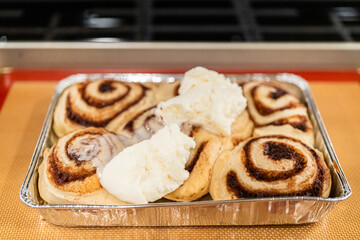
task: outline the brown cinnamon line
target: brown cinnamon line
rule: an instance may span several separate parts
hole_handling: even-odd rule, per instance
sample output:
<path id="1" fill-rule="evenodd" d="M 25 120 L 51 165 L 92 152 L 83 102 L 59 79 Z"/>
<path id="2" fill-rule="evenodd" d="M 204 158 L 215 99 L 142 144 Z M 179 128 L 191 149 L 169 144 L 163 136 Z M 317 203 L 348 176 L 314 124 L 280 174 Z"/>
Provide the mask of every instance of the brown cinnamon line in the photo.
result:
<path id="1" fill-rule="evenodd" d="M 308 150 L 309 150 L 312 155 L 315 159 L 317 164 L 317 174 L 314 182 L 311 188 L 296 192 L 292 193 L 269 192 L 265 190 L 258 192 L 253 192 L 245 187 L 241 185 L 237 177 L 237 173 L 231 170 L 227 173 L 226 177 L 227 187 L 228 191 L 233 192 L 238 198 L 249 197 L 262 197 L 285 196 L 320 196 L 322 192 L 323 188 L 324 180 L 324 170 L 320 163 L 320 158 L 315 151 L 299 140 L 288 137 L 276 135 L 271 136 L 266 136 L 254 138 L 256 140 L 262 138 L 271 138 L 276 137 L 282 139 L 290 139 L 297 142 L 301 144 Z M 271 179 L 270 176 L 266 175 L 265 179 L 260 179 L 256 178 L 257 174 L 253 175 L 251 171 L 247 167 L 247 171 L 259 181 L 270 182 L 278 180 L 283 180 L 281 179 Z M 245 148 L 244 150 L 246 155 L 247 155 Z M 298 168 L 298 166 L 295 167 Z"/>
<path id="2" fill-rule="evenodd" d="M 189 137 L 194 137 L 194 136 L 200 129 L 200 127 L 198 126 L 192 125 L 191 128 L 191 130 L 189 134 Z"/>
<path id="3" fill-rule="evenodd" d="M 141 95 L 132 102 L 128 103 L 123 109 L 117 112 L 112 116 L 104 120 L 100 121 L 96 121 L 85 119 L 82 117 L 80 113 L 77 113 L 72 110 L 71 101 L 70 102 L 70 97 L 69 95 L 67 96 L 66 109 L 68 119 L 80 125 L 84 126 L 105 127 L 109 122 L 128 109 L 136 104 L 144 98 L 145 94 L 145 92 L 149 89 L 142 85 L 141 86 L 143 90 Z"/>
<path id="4" fill-rule="evenodd" d="M 245 166 L 248 173 L 256 179 L 260 181 L 271 181 L 284 180 L 289 178 L 295 174 L 299 173 L 307 166 L 307 161 L 304 155 L 295 149 L 291 146 L 286 145 L 282 143 L 279 143 L 272 141 L 266 143 L 263 154 L 268 155 L 269 158 L 274 160 L 287 159 L 295 161 L 294 168 L 290 170 L 286 171 L 269 171 L 261 169 L 257 169 L 252 160 L 250 154 L 252 150 L 251 145 L 260 138 L 255 138 L 257 139 L 252 139 L 246 143 L 244 147 L 245 157 Z"/>
<path id="5" fill-rule="evenodd" d="M 128 122 L 124 127 L 124 129 L 130 132 L 134 132 L 134 122 L 143 114 L 149 110 L 155 107 L 153 106 L 150 107 L 140 112 L 136 115 L 130 120 Z M 147 117 L 147 119 L 145 121 L 149 119 Z"/>
<path id="6" fill-rule="evenodd" d="M 112 84 L 116 81 L 110 80 L 102 80 L 102 82 L 98 87 L 98 91 L 100 91 L 102 93 L 111 92 L 115 90 L 116 89 Z"/>
<path id="7" fill-rule="evenodd" d="M 179 84 L 175 87 L 173 95 L 176 96 L 180 95 L 179 94 L 179 92 L 180 84 Z"/>
<path id="8" fill-rule="evenodd" d="M 307 125 L 308 120 L 309 121 L 306 116 L 300 115 L 299 114 L 291 116 L 292 117 L 299 117 L 300 119 L 300 121 L 290 122 L 288 118 L 283 118 L 279 119 L 267 124 L 257 124 L 257 123 L 253 117 L 247 106 L 246 111 L 248 111 L 250 120 L 255 124 L 255 127 L 261 127 L 273 125 L 276 126 L 280 126 L 288 124 L 292 126 L 292 127 L 300 130 L 301 131 L 305 132 L 310 129 Z"/>
<path id="9" fill-rule="evenodd" d="M 302 115 L 294 115 L 290 117 L 299 117 L 299 121 L 296 121 L 292 122 L 287 118 L 285 118 L 279 119 L 275 121 L 265 125 L 264 126 L 274 125 L 275 126 L 280 126 L 288 124 L 292 126 L 292 127 L 300 130 L 301 131 L 305 132 L 308 130 L 307 121 L 308 123 L 307 117 L 306 117 Z"/>
<path id="10" fill-rule="evenodd" d="M 185 167 L 185 170 L 189 171 L 191 173 L 197 162 L 200 156 L 203 151 L 203 150 L 206 146 L 208 142 L 209 141 L 204 141 L 206 142 L 202 142 L 198 149 L 197 150 L 197 151 L 194 157 L 190 162 L 190 164 Z"/>
<path id="11" fill-rule="evenodd" d="M 80 181 L 86 179 L 86 178 L 91 176 L 96 173 L 96 168 L 93 167 L 90 171 L 84 168 L 79 169 L 83 171 L 81 171 L 77 173 L 72 173 L 70 167 L 62 166 L 60 160 L 59 160 L 54 152 L 56 148 L 56 144 L 48 157 L 49 161 L 48 172 L 53 180 L 57 185 L 62 185 L 75 181 Z"/>
<path id="12" fill-rule="evenodd" d="M 256 85 L 258 86 L 253 87 L 250 92 L 254 103 L 255 108 L 256 108 L 260 115 L 265 116 L 269 115 L 276 112 L 294 108 L 295 108 L 302 104 L 300 103 L 290 103 L 287 105 L 280 108 L 273 109 L 266 106 L 256 97 L 256 93 L 255 93 L 258 87 L 262 86 L 260 85 Z M 262 85 L 264 85 L 263 83 Z M 272 85 L 271 87 L 273 87 Z M 274 88 L 276 88 L 275 86 Z"/>
<path id="13" fill-rule="evenodd" d="M 279 119 L 267 124 L 257 124 L 253 117 L 247 107 L 246 109 L 249 113 L 249 117 L 252 122 L 254 123 L 255 127 L 259 127 L 272 126 L 270 125 L 277 126 L 282 126 L 288 124 L 294 128 L 301 130 L 299 131 L 308 132 L 306 131 L 312 129 L 310 128 L 309 128 L 307 124 L 309 120 L 307 120 L 305 116 L 301 115 L 294 115 L 290 117 L 292 117 L 297 116 L 302 117 L 306 120 L 302 121 L 301 119 L 299 122 L 290 122 L 287 118 L 283 118 Z"/>
<path id="14" fill-rule="evenodd" d="M 281 88 L 279 87 L 273 86 L 271 87 L 275 88 L 276 91 L 274 92 L 270 92 L 268 96 L 273 99 L 276 100 L 281 97 L 285 95 L 290 94 L 288 92 Z"/>
<path id="15" fill-rule="evenodd" d="M 128 94 L 131 88 L 122 82 L 117 82 L 120 84 L 124 85 L 127 89 L 125 93 L 113 99 L 107 100 L 108 101 L 102 100 L 100 100 L 87 95 L 86 89 L 87 87 L 91 82 L 87 81 L 89 82 L 85 82 L 80 85 L 79 89 L 78 89 L 82 99 L 90 106 L 92 106 L 98 108 L 103 108 L 112 105 L 116 102 L 120 101 L 125 98 Z M 108 81 L 109 82 L 115 82 L 111 80 L 103 80 L 105 81 L 104 83 L 105 85 L 109 85 Z M 110 89 L 110 87 L 106 87 L 103 92 L 104 93 L 109 91 L 106 90 Z M 103 83 L 99 85 L 99 89 L 100 89 Z M 114 90 L 115 88 L 110 85 Z"/>
<path id="16" fill-rule="evenodd" d="M 275 192 L 277 191 L 271 192 L 265 190 L 263 191 L 252 192 L 252 190 L 245 188 L 247 187 L 242 186 L 238 179 L 237 174 L 233 171 L 229 171 L 226 176 L 227 190 L 234 193 L 237 198 L 245 198 L 262 197 L 266 197 L 289 196 L 321 196 L 323 185 L 323 180 L 324 176 L 322 168 L 317 168 L 317 175 L 315 180 L 311 187 L 302 191 L 293 192 L 287 193 Z"/>

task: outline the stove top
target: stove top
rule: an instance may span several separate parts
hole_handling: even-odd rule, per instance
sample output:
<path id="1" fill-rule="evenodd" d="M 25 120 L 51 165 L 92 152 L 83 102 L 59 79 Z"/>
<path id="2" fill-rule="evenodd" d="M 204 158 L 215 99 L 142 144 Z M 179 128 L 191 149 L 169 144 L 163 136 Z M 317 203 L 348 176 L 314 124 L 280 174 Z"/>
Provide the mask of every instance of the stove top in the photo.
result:
<path id="1" fill-rule="evenodd" d="M 9 41 L 82 41 L 109 42 L 134 41 L 148 41 L 152 42 L 161 41 L 197 42 L 201 41 L 212 42 L 269 42 L 274 41 L 295 42 L 318 41 L 360 41 L 360 2 L 347 0 L 297 0 L 293 1 L 269 0 L 158 0 L 138 0 L 66 1 L 2 0 L 0 4 L 0 37 L 6 36 Z"/>

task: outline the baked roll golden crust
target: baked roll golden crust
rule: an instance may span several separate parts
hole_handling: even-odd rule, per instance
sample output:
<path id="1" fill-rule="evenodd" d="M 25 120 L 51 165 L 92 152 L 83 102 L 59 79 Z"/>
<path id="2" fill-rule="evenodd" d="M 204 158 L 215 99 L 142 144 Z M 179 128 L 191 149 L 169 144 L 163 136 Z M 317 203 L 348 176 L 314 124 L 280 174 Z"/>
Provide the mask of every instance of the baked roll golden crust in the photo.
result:
<path id="1" fill-rule="evenodd" d="M 224 152 L 221 154 L 215 163 L 209 191 L 214 200 L 222 200 L 243 198 L 256 197 L 295 196 L 316 196 L 325 198 L 329 196 L 331 188 L 331 177 L 330 172 L 323 159 L 322 154 L 307 145 L 296 139 L 278 135 L 253 138 L 242 142 L 232 150 Z"/>
<path id="2" fill-rule="evenodd" d="M 284 135 L 296 138 L 312 146 L 314 145 L 313 128 L 311 123 L 307 114 L 307 108 L 296 97 L 289 93 L 279 86 L 273 83 L 252 81 L 243 85 L 244 96 L 248 99 L 248 109 L 252 120 L 254 121 L 255 125 L 253 136 L 260 136 L 278 134 Z"/>
<path id="3" fill-rule="evenodd" d="M 217 158 L 219 154 L 226 146 L 226 139 L 222 138 L 203 129 L 199 127 L 194 127 L 189 136 L 193 137 L 196 143 L 196 147 L 191 150 L 189 159 L 186 164 L 185 168 L 190 174 L 188 179 L 177 189 L 173 192 L 164 196 L 164 198 L 175 201 L 179 201 L 188 202 L 193 201 L 200 198 L 208 193 L 211 176 L 214 163 Z"/>
<path id="4" fill-rule="evenodd" d="M 97 171 L 101 171 L 105 164 L 124 148 L 117 136 L 104 130 L 106 129 L 89 127 L 72 132 L 62 137 L 51 149 L 44 153 L 44 157 L 39 169 L 39 192 L 41 197 L 50 204 L 103 204 L 107 205 L 116 204 L 126 204 L 109 193 L 101 186 L 98 178 Z"/>
<path id="5" fill-rule="evenodd" d="M 54 113 L 54 121 L 53 128 L 56 135 L 60 137 L 74 130 L 90 126 L 97 127 L 102 127 L 108 130 L 116 133 L 120 132 L 129 121 L 140 113 L 153 106 L 165 99 L 169 98 L 174 95 L 179 83 L 162 83 L 158 84 L 152 83 L 134 83 L 117 81 L 108 79 L 103 80 L 88 81 L 75 84 L 66 89 L 60 98 Z"/>
<path id="6" fill-rule="evenodd" d="M 237 145 L 239 142 L 252 136 L 253 131 L 254 129 L 254 125 L 251 119 L 247 110 L 244 110 L 237 118 L 231 127 L 231 140 L 233 144 L 233 145 Z"/>

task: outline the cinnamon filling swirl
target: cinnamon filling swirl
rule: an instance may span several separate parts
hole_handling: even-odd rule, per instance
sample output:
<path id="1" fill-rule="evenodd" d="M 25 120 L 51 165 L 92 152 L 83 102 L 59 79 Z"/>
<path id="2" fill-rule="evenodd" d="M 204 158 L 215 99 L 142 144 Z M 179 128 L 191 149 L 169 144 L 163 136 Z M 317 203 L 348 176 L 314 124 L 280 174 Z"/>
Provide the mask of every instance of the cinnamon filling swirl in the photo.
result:
<path id="1" fill-rule="evenodd" d="M 235 170 L 229 170 L 226 176 L 226 186 L 229 192 L 233 192 L 237 198 L 252 197 L 263 197 L 286 196 L 321 196 L 324 182 L 324 165 L 320 164 L 321 159 L 315 151 L 300 141 L 291 138 L 290 141 L 301 145 L 301 148 L 297 148 L 292 144 L 288 144 L 284 142 L 275 141 L 275 139 L 284 140 L 288 140 L 289 138 L 282 136 L 265 136 L 267 137 L 254 138 L 247 142 L 243 148 L 242 162 L 243 162 L 250 180 L 240 180 Z M 261 190 L 254 190 L 252 185 L 248 185 L 244 182 L 252 181 L 261 183 L 261 182 L 269 184 L 273 182 L 278 182 L 286 179 L 288 187 L 297 184 L 290 179 L 306 170 L 309 159 L 305 156 L 303 151 L 308 151 L 315 162 L 317 167 L 314 180 L 312 180 L 312 184 L 305 185 L 304 188 L 296 191 L 288 191 L 285 189 L 281 189 L 277 190 L 273 189 L 269 190 L 265 188 Z M 256 166 L 256 161 L 283 161 L 286 160 L 294 161 L 290 170 L 282 170 L 280 164 L 274 164 L 279 166 L 278 170 L 272 169 L 265 169 L 262 167 Z M 255 145 L 259 139 L 270 139 L 261 144 L 263 158 L 268 160 L 255 160 L 253 154 Z"/>
<path id="2" fill-rule="evenodd" d="M 73 168 L 66 166 L 64 166 L 58 158 L 57 155 L 57 151 L 55 151 L 50 154 L 49 159 L 49 167 L 48 169 L 51 177 L 57 185 L 62 185 L 75 181 L 80 181 L 85 179 L 95 174 L 96 174 L 96 168 L 94 167 L 89 168 L 91 169 L 84 167 L 78 167 L 75 172 Z"/>
<path id="3" fill-rule="evenodd" d="M 204 143 L 203 141 L 197 150 L 195 155 L 194 158 L 189 161 L 188 162 L 185 167 L 185 169 L 191 173 L 195 166 L 200 156 L 208 142 L 209 141 L 205 141 Z"/>
<path id="4" fill-rule="evenodd" d="M 114 81 L 110 80 L 106 80 L 104 81 L 100 84 L 98 88 L 100 92 L 104 93 L 107 92 L 111 92 L 115 90 L 116 89 L 113 85 Z"/>
<path id="5" fill-rule="evenodd" d="M 61 185 L 74 181 L 83 180 L 88 177 L 96 173 L 96 169 L 90 161 L 95 158 L 101 150 L 100 149 L 100 143 L 98 138 L 102 136 L 103 132 L 98 131 L 93 132 L 89 131 L 80 131 L 75 133 L 66 141 L 63 150 L 57 143 L 55 146 L 49 157 L 49 171 L 54 180 L 56 184 Z M 62 155 L 58 151 L 65 151 L 65 155 L 69 161 L 74 163 L 75 166 L 71 166 L 71 164 L 65 164 L 57 157 Z M 113 149 L 113 147 L 109 149 Z"/>
<path id="6" fill-rule="evenodd" d="M 278 143 L 270 141 L 265 143 L 264 150 L 263 154 L 273 160 L 278 160 L 285 159 L 294 161 L 294 166 L 291 170 L 285 171 L 269 171 L 257 168 L 251 160 L 250 152 L 252 151 L 251 146 L 252 142 L 257 139 L 253 139 L 244 146 L 244 150 L 246 155 L 246 168 L 248 172 L 258 180 L 265 181 L 274 181 L 286 179 L 302 171 L 306 166 L 307 162 L 304 155 L 299 152 L 293 147 L 287 145 L 283 143 Z"/>
<path id="7" fill-rule="evenodd" d="M 135 122 L 139 120 L 139 119 L 143 114 L 151 109 L 155 108 L 152 106 L 140 112 L 129 121 L 124 127 L 124 129 L 132 133 L 136 130 L 134 124 L 135 126 Z M 146 123 L 147 122 L 152 118 L 156 116 L 153 114 L 149 115 L 151 116 L 147 116 L 144 122 Z"/>
<path id="8" fill-rule="evenodd" d="M 109 117 L 97 120 L 89 118 L 86 113 L 84 113 L 74 108 L 70 93 L 67 97 L 66 102 L 66 112 L 68 119 L 80 125 L 85 126 L 104 127 L 112 120 L 133 106 L 139 103 L 145 96 L 148 88 L 140 84 L 139 85 L 141 88 L 141 92 L 136 96 L 132 99 L 126 101 L 119 111 L 114 111 Z M 122 87 L 123 89 L 120 94 L 113 98 L 100 99 L 96 97 L 89 95 L 86 90 L 91 82 L 86 82 L 79 85 L 78 90 L 81 96 L 81 100 L 85 102 L 89 106 L 94 107 L 98 109 L 103 109 L 109 107 L 122 101 L 128 98 L 132 89 L 124 83 L 107 80 L 99 85 L 100 92 L 106 94 L 106 93 L 115 91 L 113 84 L 115 84 Z"/>
<path id="9" fill-rule="evenodd" d="M 86 128 L 71 133 L 59 139 L 59 140 L 53 147 L 47 159 L 47 168 L 49 180 L 54 183 L 55 186 L 66 189 L 66 185 L 74 184 L 73 182 L 79 182 L 75 184 L 82 184 L 78 189 L 73 187 L 71 191 L 83 191 L 89 183 L 90 188 L 87 189 L 95 189 L 101 186 L 100 185 L 97 176 L 98 171 L 102 171 L 104 165 L 124 147 L 119 140 L 114 134 L 110 133 L 103 129 L 99 128 Z M 93 179 L 86 180 L 91 177 Z"/>
<path id="10" fill-rule="evenodd" d="M 255 126 L 253 136 L 261 136 L 279 134 L 296 138 L 313 147 L 314 141 L 313 128 L 309 118 L 306 106 L 302 104 L 298 98 L 274 83 L 254 82 L 249 82 L 244 85 L 244 94 L 248 100 L 248 109 Z"/>
<path id="11" fill-rule="evenodd" d="M 155 108 L 151 107 L 142 111 L 136 115 L 123 127 L 122 131 L 119 132 L 121 140 L 125 146 L 130 146 L 137 143 L 150 138 L 159 130 L 164 127 L 163 123 L 157 118 L 154 112 Z"/>
<path id="12" fill-rule="evenodd" d="M 331 189 L 331 176 L 321 153 L 310 147 L 299 140 L 282 135 L 269 135 L 249 139 L 247 142 L 242 142 L 232 150 L 222 153 L 215 163 L 214 169 L 211 181 L 210 190 L 211 196 L 216 200 L 234 199 L 241 198 L 288 196 L 305 196 L 328 197 Z"/>
<path id="13" fill-rule="evenodd" d="M 287 94 L 288 94 L 288 92 L 282 89 L 277 87 L 272 87 L 276 90 L 269 93 L 269 97 L 275 100 L 276 100 L 281 97 Z"/>
<path id="14" fill-rule="evenodd" d="M 70 96 L 67 96 L 66 107 L 67 118 L 76 123 L 83 126 L 90 127 L 88 126 L 101 127 L 105 127 L 112 119 L 116 117 L 117 116 L 114 116 L 105 120 L 97 121 L 86 119 L 81 114 L 76 112 L 73 110 L 70 98 Z"/>
<path id="15" fill-rule="evenodd" d="M 289 118 L 285 118 L 277 120 L 271 123 L 266 125 L 267 127 L 268 125 L 281 126 L 287 124 L 289 124 L 294 128 L 298 129 L 303 132 L 307 132 L 308 129 L 309 131 L 309 121 L 307 117 L 305 116 L 300 115 L 296 115 Z"/>
<path id="16" fill-rule="evenodd" d="M 262 87 L 264 85 L 257 85 L 251 89 L 251 96 L 253 100 L 256 109 L 261 115 L 266 116 L 274 113 L 279 111 L 283 111 L 283 110 L 295 108 L 299 106 L 299 103 L 291 102 L 287 104 L 277 108 L 270 107 L 265 104 L 264 103 L 261 98 L 263 97 L 257 94 L 258 88 Z M 270 87 L 276 90 L 275 91 L 271 91 L 268 96 L 272 99 L 277 100 L 282 97 L 288 94 L 287 92 L 279 88 L 272 86 Z"/>
<path id="17" fill-rule="evenodd" d="M 96 97 L 89 94 L 87 90 L 87 88 L 91 82 L 86 82 L 79 84 L 79 91 L 82 99 L 90 106 L 92 106 L 98 108 L 103 108 L 112 105 L 128 96 L 130 89 L 130 87 L 125 84 L 121 82 L 117 82 L 110 80 L 104 80 L 99 86 L 98 88 L 99 92 L 104 94 L 113 92 L 116 88 L 112 84 L 117 84 L 119 89 L 121 85 L 121 93 L 117 96 L 113 98 L 108 99 L 108 100 L 96 98 Z"/>
<path id="18" fill-rule="evenodd" d="M 229 171 L 226 177 L 226 181 L 228 190 L 229 191 L 233 192 L 236 196 L 238 198 L 247 198 L 266 197 L 289 196 L 320 196 L 321 192 L 322 192 L 323 180 L 323 169 L 319 168 L 317 171 L 317 176 L 312 186 L 312 188 L 302 191 L 284 194 L 280 193 L 263 191 L 259 192 L 253 192 L 248 190 L 240 184 L 239 180 L 235 171 Z"/>
<path id="19" fill-rule="evenodd" d="M 80 137 L 85 134 L 81 133 L 83 132 L 79 132 L 75 134 L 66 142 L 65 147 L 66 151 L 65 152 L 67 156 L 70 160 L 74 161 L 77 166 L 79 166 L 85 163 L 86 161 L 91 159 L 97 155 L 100 150 L 95 147 L 100 145 L 98 138 L 95 136 L 101 136 L 101 134 L 99 133 L 88 133 L 86 134 L 90 135 L 87 139 L 83 139 L 78 142 L 74 142 L 76 141 L 78 137 Z"/>

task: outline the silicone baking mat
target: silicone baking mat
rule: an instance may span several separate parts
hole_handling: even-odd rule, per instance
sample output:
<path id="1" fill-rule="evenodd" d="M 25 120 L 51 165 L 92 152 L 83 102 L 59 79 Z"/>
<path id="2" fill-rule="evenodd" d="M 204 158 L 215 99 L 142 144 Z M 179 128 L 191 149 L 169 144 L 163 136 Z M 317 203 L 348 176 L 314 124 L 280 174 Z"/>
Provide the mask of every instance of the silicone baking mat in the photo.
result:
<path id="1" fill-rule="evenodd" d="M 270 239 L 288 239 L 292 238 L 301 239 L 354 239 L 360 237 L 360 224 L 359 220 L 360 212 L 360 164 L 360 84 L 356 82 L 311 82 L 310 86 L 327 128 L 340 162 L 353 190 L 353 195 L 348 199 L 340 203 L 319 223 L 303 225 L 236 227 L 148 227 L 70 228 L 60 227 L 47 223 L 36 210 L 26 206 L 19 200 L 19 190 L 24 178 L 42 126 L 48 106 L 56 84 L 55 82 L 32 82 L 15 82 L 12 87 L 0 114 L 0 209 L 0 239 L 92 239 L 96 238 L 107 239 L 117 238 L 148 239 L 192 239 L 196 238 L 217 239 L 223 238 L 246 239 L 252 238 L 257 239 L 263 238 Z"/>

